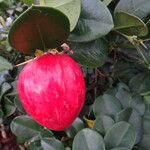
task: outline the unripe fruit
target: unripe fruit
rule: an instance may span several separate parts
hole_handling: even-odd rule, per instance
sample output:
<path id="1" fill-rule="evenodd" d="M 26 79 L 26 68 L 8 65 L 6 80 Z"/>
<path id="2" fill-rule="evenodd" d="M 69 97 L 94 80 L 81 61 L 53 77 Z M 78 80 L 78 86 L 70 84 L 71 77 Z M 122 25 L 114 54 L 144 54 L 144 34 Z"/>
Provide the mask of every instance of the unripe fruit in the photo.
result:
<path id="1" fill-rule="evenodd" d="M 19 76 L 18 83 L 18 87 L 17 85 L 19 97 L 27 113 L 36 121 L 41 125 L 49 129 L 57 131 L 63 130 L 67 128 L 74 120 L 79 114 L 84 103 L 85 93 L 85 88 L 84 79 L 81 71 L 77 63 L 67 55 L 53 55 L 47 54 L 36 59 L 26 65 L 23 69 Z"/>

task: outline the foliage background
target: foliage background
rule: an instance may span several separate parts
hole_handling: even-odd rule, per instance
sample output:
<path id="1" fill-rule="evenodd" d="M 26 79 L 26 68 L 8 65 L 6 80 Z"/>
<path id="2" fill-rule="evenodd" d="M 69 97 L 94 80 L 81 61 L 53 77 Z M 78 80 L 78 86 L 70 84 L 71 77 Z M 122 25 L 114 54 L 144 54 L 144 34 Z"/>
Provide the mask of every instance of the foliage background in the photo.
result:
<path id="1" fill-rule="evenodd" d="M 52 148 L 58 150 L 85 150 L 149 150 L 150 144 L 150 110 L 150 56 L 150 44 L 149 40 L 150 20 L 150 0 L 84 0 L 66 0 L 59 1 L 55 0 L 0 0 L 0 104 L 0 127 L 1 131 L 0 142 L 0 149 L 4 150 L 8 149 L 47 150 Z M 64 131 L 60 132 L 51 131 L 40 126 L 27 115 L 22 107 L 17 94 L 16 87 L 17 77 L 23 66 L 16 67 L 15 65 L 35 57 L 33 52 L 35 48 L 45 50 L 48 48 L 56 48 L 61 50 L 60 43 L 66 42 L 75 53 L 69 56 L 74 59 L 81 65 L 84 75 L 87 87 L 85 105 L 80 115 L 70 127 Z M 26 16 L 28 16 L 28 9 L 31 5 L 31 11 L 33 8 L 31 4 L 39 5 L 35 8 L 42 11 L 40 7 L 48 6 L 47 11 L 54 10 L 54 16 L 60 15 L 64 16 L 63 25 L 56 16 L 55 18 L 58 22 L 49 28 L 46 28 L 46 32 L 50 32 L 50 28 L 55 30 L 56 39 L 59 38 L 60 44 L 56 43 L 52 37 L 47 37 L 45 33 L 43 36 L 49 41 L 45 43 L 46 47 L 41 44 L 36 44 L 39 39 L 31 35 L 36 29 L 31 28 L 26 34 L 34 44 L 30 46 L 27 41 L 24 41 L 32 52 L 25 55 L 18 47 L 19 42 L 12 42 L 12 39 L 16 39 L 19 37 L 25 38 L 23 34 L 16 34 L 18 24 L 24 29 L 27 27 L 22 23 L 26 22 Z M 62 38 L 57 30 L 60 29 L 65 29 Z M 91 129 L 86 125 L 93 119 Z M 31 20 L 34 20 L 36 16 L 32 15 Z M 69 19 L 70 27 L 66 26 Z M 36 20 L 39 25 L 41 20 Z M 29 26 L 34 22 L 30 21 Z M 43 21 L 52 21 L 48 19 Z M 22 49 L 25 48 L 21 44 Z M 16 18 L 16 21 L 12 24 Z M 49 46 L 47 43 L 51 43 Z"/>

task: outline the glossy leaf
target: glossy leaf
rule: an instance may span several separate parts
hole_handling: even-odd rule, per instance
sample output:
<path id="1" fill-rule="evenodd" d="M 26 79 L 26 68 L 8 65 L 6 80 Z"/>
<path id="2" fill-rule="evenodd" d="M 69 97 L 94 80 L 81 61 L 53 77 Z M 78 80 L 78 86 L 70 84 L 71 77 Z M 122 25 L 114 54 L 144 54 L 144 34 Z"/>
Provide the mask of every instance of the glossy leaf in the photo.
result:
<path id="1" fill-rule="evenodd" d="M 97 98 L 94 103 L 93 110 L 96 116 L 101 115 L 107 115 L 113 117 L 115 117 L 116 114 L 121 111 L 122 108 L 120 103 L 118 99 L 110 95 L 106 94 L 104 94 L 104 95 Z"/>
<path id="2" fill-rule="evenodd" d="M 142 120 L 142 118 L 139 113 L 135 110 L 133 110 L 131 116 L 132 117 L 130 117 L 128 122 L 133 126 L 136 132 L 136 136 L 137 134 L 135 144 L 139 143 L 142 137 L 143 132 L 142 123 L 143 125 Z"/>
<path id="3" fill-rule="evenodd" d="M 150 146 L 150 134 L 144 134 L 140 144 L 140 147 L 144 150 L 149 150 Z"/>
<path id="4" fill-rule="evenodd" d="M 5 82 L 1 85 L 0 97 L 0 101 L 4 94 L 5 94 L 12 89 L 12 87 L 9 83 Z"/>
<path id="5" fill-rule="evenodd" d="M 117 123 L 113 125 L 113 126 L 106 134 L 104 138 L 105 143 L 106 147 L 106 148 L 111 149 L 111 148 L 124 147 L 131 149 L 132 149 L 132 148 L 135 143 L 136 135 L 136 131 L 134 129 L 129 123 L 123 121 L 118 123 Z"/>
<path id="6" fill-rule="evenodd" d="M 122 11 L 132 14 L 133 14 L 141 18 L 143 18 L 150 14 L 150 8 L 149 10 L 150 2 L 149 0 L 120 0 L 116 7 L 115 12 Z"/>
<path id="7" fill-rule="evenodd" d="M 115 118 L 116 122 L 125 121 L 127 121 L 128 122 L 130 117 L 132 113 L 132 108 L 126 108 L 124 109 L 118 113 L 117 114 Z"/>
<path id="8" fill-rule="evenodd" d="M 18 97 L 17 95 L 14 99 L 14 103 L 17 108 L 21 113 L 26 114 L 26 113 L 23 107 L 21 102 Z"/>
<path id="9" fill-rule="evenodd" d="M 19 142 L 19 143 L 23 143 L 27 141 L 32 139 L 33 138 L 37 136 L 41 136 L 41 132 L 43 131 L 43 127 L 38 124 L 34 121 L 28 116 L 19 116 L 15 118 L 14 119 L 11 123 L 11 131 L 14 132 L 12 133 L 16 135 Z M 50 135 L 49 132 L 47 134 Z M 46 133 L 44 133 L 45 136 Z"/>
<path id="10" fill-rule="evenodd" d="M 133 92 L 138 93 L 140 94 L 145 93 L 150 91 L 150 80 L 149 75 L 150 77 L 149 73 L 140 73 L 138 74 L 131 79 L 129 84 Z"/>
<path id="11" fill-rule="evenodd" d="M 30 6 L 31 5 L 33 4 L 35 0 L 21 0 L 22 2 Z"/>
<path id="12" fill-rule="evenodd" d="M 124 108 L 126 108 L 130 107 L 130 103 L 132 100 L 132 96 L 130 92 L 123 88 L 119 88 L 117 94 L 116 92 L 116 96 Z"/>
<path id="13" fill-rule="evenodd" d="M 115 25 L 114 30 L 115 30 L 123 34 L 130 36 L 146 36 L 148 33 L 148 29 L 145 23 L 137 17 L 128 13 L 122 12 L 117 12 L 116 14 L 115 12 L 114 23 Z"/>
<path id="14" fill-rule="evenodd" d="M 145 113 L 143 120 L 143 128 L 144 132 L 143 130 L 144 134 L 149 134 L 150 136 L 150 129 L 149 131 L 150 127 L 150 111 L 148 109 Z"/>
<path id="15" fill-rule="evenodd" d="M 13 68 L 12 64 L 7 61 L 9 60 L 7 60 L 1 56 L 0 57 L 0 72 L 5 70 L 9 70 L 13 69 Z"/>
<path id="16" fill-rule="evenodd" d="M 64 150 L 63 144 L 59 141 L 55 139 L 42 139 L 41 141 L 41 145 L 44 150 L 52 149 L 53 148 L 55 150 Z"/>
<path id="17" fill-rule="evenodd" d="M 83 66 L 89 67 L 93 68 L 102 66 L 105 62 L 107 58 L 108 52 L 108 45 L 104 40 L 100 39 L 90 42 L 84 43 L 79 43 L 71 42 L 69 43 L 70 47 L 74 52 L 73 56 L 72 54 L 71 57 L 72 57 L 80 64 Z"/>
<path id="18" fill-rule="evenodd" d="M 121 60 L 123 61 L 118 61 L 114 66 L 114 75 L 116 79 L 117 77 L 117 79 L 122 81 L 123 82 L 128 83 L 130 79 L 136 75 L 138 72 L 139 74 L 139 71 L 134 64 L 126 61 Z M 123 50 L 122 50 L 123 52 L 125 51 Z"/>
<path id="19" fill-rule="evenodd" d="M 111 14 L 106 6 L 99 0 L 82 0 L 82 7 L 81 14 L 76 27 L 69 37 L 69 41 L 76 42 L 86 42 L 94 40 L 104 36 L 104 35 L 108 34 L 113 27 L 113 22 Z"/>
<path id="20" fill-rule="evenodd" d="M 114 0 L 100 0 L 107 6 Z"/>
<path id="21" fill-rule="evenodd" d="M 100 116 L 97 116 L 94 122 L 94 124 L 93 129 L 100 133 L 101 135 L 105 135 L 106 132 L 113 126 L 115 122 L 111 117 L 104 115 Z"/>
<path id="22" fill-rule="evenodd" d="M 16 106 L 14 105 L 13 101 L 11 101 L 8 97 L 4 97 L 3 102 L 2 100 L 3 108 L 4 116 L 7 117 L 8 117 L 13 114 L 16 110 Z"/>
<path id="23" fill-rule="evenodd" d="M 113 150 L 131 150 L 125 147 L 119 147 L 117 148 L 110 149 Z"/>
<path id="24" fill-rule="evenodd" d="M 43 138 L 40 140 L 38 140 L 31 143 L 28 149 L 31 150 L 64 150 L 64 146 L 63 145 L 60 141 L 53 138 L 49 139 L 50 138 Z"/>
<path id="25" fill-rule="evenodd" d="M 28 9 L 17 18 L 14 22 L 9 32 L 8 39 L 11 46 L 17 50 L 25 53 L 29 53 L 33 52 L 37 49 L 46 50 L 49 48 L 55 48 L 59 46 L 66 40 L 69 34 L 70 29 L 69 25 L 69 21 L 67 17 L 64 14 L 57 10 L 53 8 L 36 6 L 32 6 Z"/>
<path id="26" fill-rule="evenodd" d="M 105 147 L 103 139 L 100 134 L 99 135 L 96 131 L 89 129 L 85 128 L 87 129 L 84 129 L 79 132 L 78 133 L 75 137 L 73 143 L 73 150 L 105 150 Z"/>
<path id="27" fill-rule="evenodd" d="M 69 128 L 68 127 L 65 131 L 68 137 L 74 138 L 74 137 L 80 130 L 84 128 L 84 124 L 82 120 L 80 118 L 76 118 L 76 119 Z"/>
<path id="28" fill-rule="evenodd" d="M 40 5 L 43 6 L 47 6 L 55 8 L 59 10 L 65 14 L 69 19 L 70 23 L 70 30 L 72 31 L 75 27 L 79 18 L 79 17 L 81 10 L 81 0 L 60 0 L 62 1 L 58 0 L 40 0 Z"/>

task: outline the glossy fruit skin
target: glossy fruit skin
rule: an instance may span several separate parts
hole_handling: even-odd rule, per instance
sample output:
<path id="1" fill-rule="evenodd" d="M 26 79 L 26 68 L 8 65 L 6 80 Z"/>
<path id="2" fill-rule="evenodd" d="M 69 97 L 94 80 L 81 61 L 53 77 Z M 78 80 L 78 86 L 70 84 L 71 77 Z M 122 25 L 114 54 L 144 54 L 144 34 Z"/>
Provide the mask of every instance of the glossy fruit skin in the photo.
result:
<path id="1" fill-rule="evenodd" d="M 19 97 L 27 113 L 37 122 L 41 125 L 47 128 L 52 130 L 59 131 L 63 130 L 70 126 L 71 124 L 79 114 L 81 110 L 84 103 L 85 95 L 85 85 L 83 75 L 77 63 L 73 59 L 66 55 L 53 55 L 47 54 L 36 59 L 26 65 L 21 72 L 19 76 L 17 86 Z"/>

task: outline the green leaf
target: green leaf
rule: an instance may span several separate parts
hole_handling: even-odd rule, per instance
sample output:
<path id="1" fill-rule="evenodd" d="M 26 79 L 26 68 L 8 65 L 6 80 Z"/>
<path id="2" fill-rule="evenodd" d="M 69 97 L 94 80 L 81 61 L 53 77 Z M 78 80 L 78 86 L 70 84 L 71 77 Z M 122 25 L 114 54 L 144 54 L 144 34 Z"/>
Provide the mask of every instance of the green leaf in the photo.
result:
<path id="1" fill-rule="evenodd" d="M 41 138 L 43 139 L 32 142 L 31 143 L 28 149 L 31 150 L 64 150 L 64 146 L 63 145 L 60 141 L 53 138 L 49 139 L 50 138 Z"/>
<path id="2" fill-rule="evenodd" d="M 84 128 L 84 124 L 82 120 L 80 118 L 76 118 L 74 122 L 73 122 L 71 126 L 68 126 L 70 127 L 65 130 L 65 131 L 68 137 L 74 138 L 74 137 L 80 130 Z"/>
<path id="3" fill-rule="evenodd" d="M 138 73 L 139 73 L 139 71 L 134 64 L 126 61 L 120 60 L 122 61 L 118 61 L 114 66 L 114 74 L 115 78 L 116 78 L 121 81 L 127 83 L 129 83 L 129 80 L 133 77 Z M 122 51 L 124 52 L 125 50 L 123 49 Z"/>
<path id="4" fill-rule="evenodd" d="M 108 34 L 113 27 L 113 21 L 112 16 L 107 7 L 99 0 L 82 0 L 82 7 L 81 14 L 76 27 L 69 37 L 69 41 L 76 42 L 86 42 L 94 40 L 104 36 L 104 35 Z"/>
<path id="5" fill-rule="evenodd" d="M 148 33 L 148 29 L 145 23 L 137 17 L 133 15 L 123 12 L 117 12 L 116 14 L 115 12 L 114 23 L 115 25 L 114 30 L 115 30 L 123 34 L 130 36 L 146 36 Z"/>
<path id="6" fill-rule="evenodd" d="M 5 96 L 2 102 L 2 106 L 4 114 L 5 117 L 9 117 L 10 116 L 16 111 L 16 107 L 13 102 L 14 101 L 12 101 L 7 97 Z"/>
<path id="7" fill-rule="evenodd" d="M 96 116 L 101 115 L 106 115 L 110 116 L 114 118 L 117 113 L 120 112 L 122 108 L 120 103 L 117 98 L 114 97 L 110 95 L 106 94 L 104 94 L 104 95 L 97 98 L 94 103 L 93 110 Z"/>
<path id="8" fill-rule="evenodd" d="M 70 47 L 74 52 L 74 54 L 70 56 L 72 57 L 80 64 L 83 66 L 89 67 L 93 68 L 102 66 L 105 62 L 107 58 L 108 52 L 108 45 L 105 41 L 101 39 L 97 39 L 97 40 L 91 42 L 83 43 L 79 43 L 71 42 L 69 43 Z"/>
<path id="9" fill-rule="evenodd" d="M 94 124 L 93 129 L 100 133 L 101 135 L 105 135 L 106 132 L 113 126 L 115 122 L 114 121 L 111 117 L 104 115 L 100 116 L 97 116 L 94 122 Z"/>
<path id="10" fill-rule="evenodd" d="M 35 0 L 21 0 L 22 2 L 30 6 L 34 3 Z"/>
<path id="11" fill-rule="evenodd" d="M 55 48 L 59 46 L 66 40 L 68 36 L 70 31 L 69 22 L 68 18 L 62 13 L 58 10 L 53 8 L 48 7 L 32 6 L 31 6 L 15 20 L 9 32 L 8 39 L 11 46 L 17 50 L 25 53 L 29 53 L 33 52 L 37 49 L 46 50 L 50 48 Z"/>
<path id="12" fill-rule="evenodd" d="M 1 56 L 0 57 L 0 72 L 6 70 L 12 70 L 13 68 L 12 64 L 7 61 L 6 59 Z"/>
<path id="13" fill-rule="evenodd" d="M 142 118 L 139 113 L 135 110 L 133 110 L 128 122 L 133 126 L 136 132 L 136 136 L 137 134 L 135 144 L 139 143 L 142 137 L 143 132 L 142 125 L 143 127 L 142 123 L 143 125 L 142 120 Z"/>
<path id="14" fill-rule="evenodd" d="M 135 129 L 128 123 L 123 121 L 118 123 L 117 123 L 113 125 L 113 127 L 109 130 L 108 131 L 105 136 L 104 139 L 106 147 L 106 148 L 111 149 L 111 148 L 124 147 L 131 149 L 132 149 L 133 145 L 134 146 L 136 138 L 136 133 Z"/>
<path id="15" fill-rule="evenodd" d="M 115 118 L 116 122 L 125 121 L 127 121 L 128 122 L 130 117 L 131 117 L 132 112 L 132 108 L 126 108 L 124 109 L 118 113 L 117 114 Z"/>
<path id="16" fill-rule="evenodd" d="M 117 148 L 110 149 L 113 150 L 131 150 L 125 147 L 119 147 Z"/>
<path id="17" fill-rule="evenodd" d="M 131 100 L 130 106 L 134 109 L 142 116 L 144 115 L 145 111 L 145 104 L 141 96 L 137 95 L 136 96 L 132 96 L 132 102 Z"/>
<path id="18" fill-rule="evenodd" d="M 150 134 L 144 134 L 140 144 L 140 146 L 142 149 L 143 150 L 149 150 L 150 146 Z"/>
<path id="19" fill-rule="evenodd" d="M 100 0 L 107 6 L 114 0 Z"/>
<path id="20" fill-rule="evenodd" d="M 133 14 L 141 18 L 143 18 L 149 15 L 150 13 L 150 8 L 149 10 L 150 6 L 149 8 L 150 4 L 150 1 L 148 0 L 120 0 L 115 9 L 115 12 L 122 11 L 132 14 Z"/>
<path id="21" fill-rule="evenodd" d="M 14 103 L 17 108 L 21 113 L 26 114 L 26 113 L 22 105 L 20 100 L 19 99 L 17 95 L 14 99 Z"/>
<path id="22" fill-rule="evenodd" d="M 150 19 L 146 24 L 148 28 L 150 34 Z"/>
<path id="23" fill-rule="evenodd" d="M 43 138 L 49 138 L 54 136 L 52 132 L 52 131 L 49 130 L 45 128 L 42 128 L 40 131 L 40 137 Z"/>
<path id="24" fill-rule="evenodd" d="M 120 87 L 118 90 L 118 93 L 117 91 L 116 96 L 120 102 L 122 104 L 123 108 L 127 108 L 130 107 L 130 103 L 132 100 L 132 96 L 130 92 L 125 89 Z"/>
<path id="25" fill-rule="evenodd" d="M 145 95 L 144 98 L 145 106 L 147 110 L 150 110 L 150 95 Z"/>
<path id="26" fill-rule="evenodd" d="M 143 119 L 143 130 L 144 134 L 149 134 L 150 136 L 150 129 L 149 131 L 150 127 L 150 111 L 146 111 L 144 116 Z"/>
<path id="27" fill-rule="evenodd" d="M 28 116 L 24 115 L 26 116 L 19 116 L 13 119 L 13 121 L 11 123 L 11 131 L 14 132 L 12 133 L 16 135 L 19 142 L 19 143 L 23 143 L 27 141 L 32 139 L 33 138 L 37 136 L 41 136 L 42 135 L 41 132 L 43 131 L 43 127 L 41 126 L 33 120 Z M 50 135 L 49 132 L 48 135 Z M 46 134 L 45 132 L 44 135 Z"/>
<path id="28" fill-rule="evenodd" d="M 75 137 L 73 143 L 73 150 L 105 150 L 105 147 L 103 139 L 97 132 L 90 129 L 86 129 L 88 128 L 84 129 L 79 132 L 78 133 Z"/>
<path id="29" fill-rule="evenodd" d="M 47 6 L 55 8 L 59 10 L 65 14 L 68 18 L 70 22 L 70 30 L 72 31 L 75 27 L 79 18 L 79 17 L 81 10 L 81 0 L 60 0 L 62 1 L 58 0 L 40 0 L 40 5 L 43 6 Z"/>
<path id="30" fill-rule="evenodd" d="M 129 85 L 133 92 L 136 93 L 140 94 L 150 92 L 150 77 L 149 79 L 150 74 L 148 73 L 140 73 L 138 74 L 131 79 Z"/>
<path id="31" fill-rule="evenodd" d="M 11 90 L 12 87 L 9 83 L 5 82 L 1 85 L 0 97 L 0 101 L 4 94 L 5 94 L 10 90 Z"/>
<path id="32" fill-rule="evenodd" d="M 64 150 L 63 144 L 58 140 L 54 139 L 45 139 L 47 138 L 41 140 L 41 145 L 44 150 L 48 150 L 52 149 L 57 150 Z"/>
<path id="33" fill-rule="evenodd" d="M 145 109 L 145 105 L 143 100 L 141 96 L 137 95 L 136 96 L 132 96 L 132 93 L 123 88 L 119 88 L 117 94 L 116 92 L 116 97 L 117 97 L 124 108 L 126 108 L 130 107 L 134 109 L 142 116 L 144 115 Z"/>
<path id="34" fill-rule="evenodd" d="M 0 125 L 3 121 L 3 112 L 0 107 Z"/>

